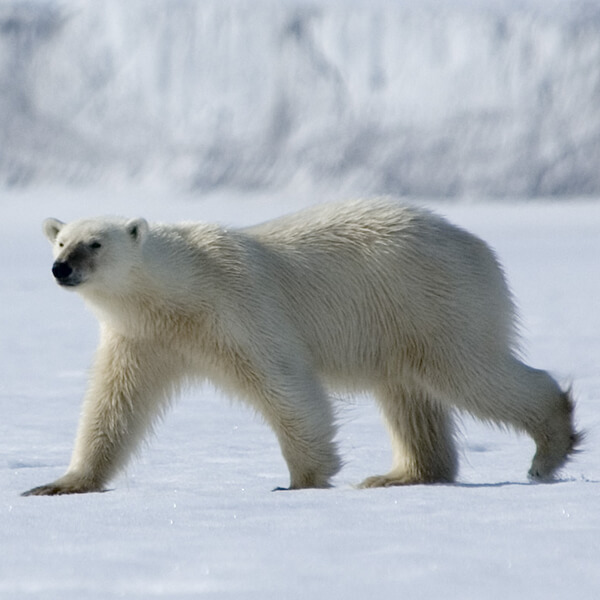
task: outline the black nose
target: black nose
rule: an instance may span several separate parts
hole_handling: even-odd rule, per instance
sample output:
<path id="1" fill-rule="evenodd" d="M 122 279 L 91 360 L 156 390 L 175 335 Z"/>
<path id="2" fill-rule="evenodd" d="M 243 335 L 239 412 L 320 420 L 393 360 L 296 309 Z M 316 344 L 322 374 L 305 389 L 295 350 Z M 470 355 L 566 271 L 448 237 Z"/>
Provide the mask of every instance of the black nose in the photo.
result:
<path id="1" fill-rule="evenodd" d="M 69 264 L 66 262 L 57 261 L 53 264 L 52 271 L 53 274 L 56 279 L 65 279 L 71 275 L 73 271 Z"/>

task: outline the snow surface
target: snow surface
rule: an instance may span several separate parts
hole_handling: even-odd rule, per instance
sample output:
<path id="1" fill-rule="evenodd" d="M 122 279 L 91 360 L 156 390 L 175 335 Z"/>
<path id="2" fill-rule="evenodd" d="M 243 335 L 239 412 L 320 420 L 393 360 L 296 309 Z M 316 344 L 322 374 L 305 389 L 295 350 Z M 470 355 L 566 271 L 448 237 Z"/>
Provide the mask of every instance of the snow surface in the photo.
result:
<path id="1" fill-rule="evenodd" d="M 600 35 L 600 0 L 202 0 L 103 0 L 0 0 L 0 183 L 16 186 L 53 182 L 165 181 L 184 189 L 275 188 L 300 179 L 316 186 L 344 187 L 350 191 L 428 196 L 564 196 L 600 193 Z"/>
<path id="2" fill-rule="evenodd" d="M 339 438 L 346 464 L 333 489 L 272 493 L 270 489 L 287 483 L 286 469 L 271 431 L 244 406 L 230 403 L 208 387 L 189 391 L 168 415 L 151 444 L 106 493 L 63 497 L 19 497 L 20 492 L 58 477 L 66 468 L 96 337 L 96 324 L 77 295 L 63 292 L 50 279 L 50 250 L 40 231 L 41 219 L 51 215 L 67 220 L 82 215 L 114 213 L 168 220 L 199 219 L 244 225 L 306 205 L 307 199 L 217 195 L 201 198 L 49 190 L 2 194 L 0 352 L 2 375 L 0 386 L 0 597 L 4 599 L 217 598 L 324 598 L 497 599 L 598 598 L 600 594 L 600 372 L 600 328 L 598 260 L 600 253 L 600 202 L 431 205 L 491 243 L 501 256 L 521 308 L 526 353 L 532 364 L 552 370 L 563 382 L 573 381 L 579 423 L 588 432 L 584 452 L 567 466 L 560 481 L 549 485 L 532 484 L 525 478 L 534 447 L 528 439 L 463 418 L 461 428 L 461 470 L 458 484 L 357 491 L 352 485 L 369 475 L 386 470 L 391 459 L 387 439 L 376 411 L 368 397 L 339 401 L 342 424 Z"/>

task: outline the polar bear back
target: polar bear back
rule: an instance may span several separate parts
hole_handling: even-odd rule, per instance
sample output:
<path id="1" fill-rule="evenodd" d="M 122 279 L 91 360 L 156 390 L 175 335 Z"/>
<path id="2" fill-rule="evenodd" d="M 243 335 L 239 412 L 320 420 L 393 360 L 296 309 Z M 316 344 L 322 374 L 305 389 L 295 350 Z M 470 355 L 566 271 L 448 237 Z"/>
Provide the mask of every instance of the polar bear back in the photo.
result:
<path id="1" fill-rule="evenodd" d="M 474 348 L 490 353 L 503 352 L 515 345 L 514 309 L 501 268 L 489 247 L 477 237 L 426 211 L 386 202 L 356 203 L 319 207 L 247 229 L 243 233 L 256 243 L 261 256 L 256 262 L 262 287 L 284 299 L 278 305 L 288 306 L 287 316 L 309 347 L 312 357 L 320 357 L 322 370 L 345 370 L 371 372 L 374 364 L 385 365 L 387 355 L 393 363 L 387 368 L 397 368 L 398 360 L 408 356 L 418 361 L 420 356 L 435 354 L 433 340 L 444 353 L 453 352 L 470 359 Z"/>

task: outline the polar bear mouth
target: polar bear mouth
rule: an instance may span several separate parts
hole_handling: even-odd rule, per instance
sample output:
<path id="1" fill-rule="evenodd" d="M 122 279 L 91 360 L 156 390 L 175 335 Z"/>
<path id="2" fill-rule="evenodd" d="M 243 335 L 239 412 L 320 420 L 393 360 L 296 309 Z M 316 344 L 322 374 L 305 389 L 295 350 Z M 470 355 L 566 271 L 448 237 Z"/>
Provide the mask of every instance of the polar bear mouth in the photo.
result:
<path id="1" fill-rule="evenodd" d="M 57 282 L 60 286 L 65 287 L 74 287 L 78 286 L 81 282 L 81 281 L 71 279 L 67 280 L 61 280 L 57 279 Z"/>

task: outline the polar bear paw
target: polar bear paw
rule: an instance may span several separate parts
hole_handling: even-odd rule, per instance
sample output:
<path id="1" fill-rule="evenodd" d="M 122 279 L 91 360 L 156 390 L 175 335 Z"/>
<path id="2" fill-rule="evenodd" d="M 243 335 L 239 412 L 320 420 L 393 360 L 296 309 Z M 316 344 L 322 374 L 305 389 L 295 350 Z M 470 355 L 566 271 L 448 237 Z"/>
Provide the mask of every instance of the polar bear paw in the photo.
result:
<path id="1" fill-rule="evenodd" d="M 362 489 L 368 488 L 387 487 L 413 485 L 421 484 L 426 482 L 415 477 L 404 474 L 404 475 L 392 473 L 385 475 L 377 475 L 366 478 L 358 487 Z"/>
<path id="2" fill-rule="evenodd" d="M 104 491 L 103 487 L 84 480 L 66 476 L 51 483 L 35 487 L 21 494 L 23 496 L 49 496 L 71 494 L 76 494 L 94 492 L 100 492 Z"/>

